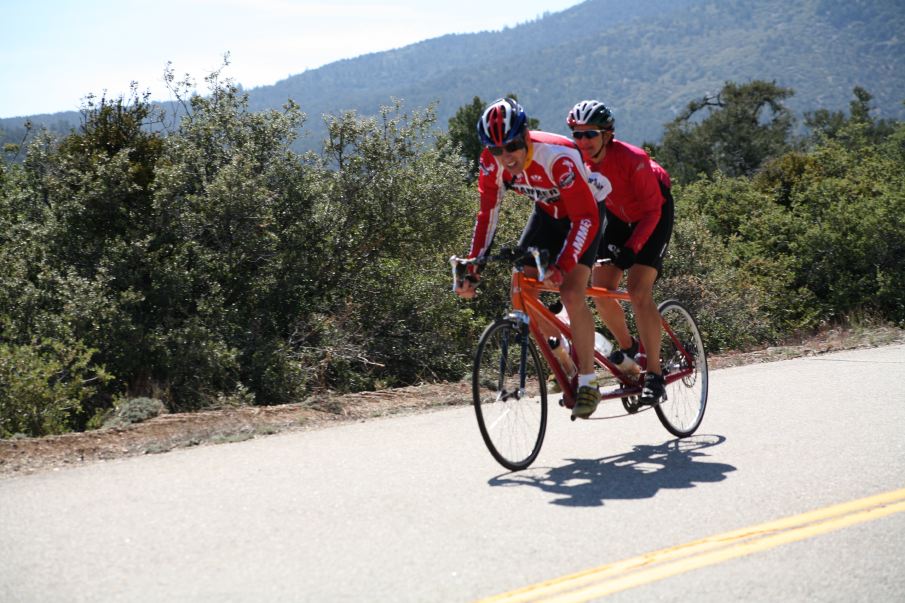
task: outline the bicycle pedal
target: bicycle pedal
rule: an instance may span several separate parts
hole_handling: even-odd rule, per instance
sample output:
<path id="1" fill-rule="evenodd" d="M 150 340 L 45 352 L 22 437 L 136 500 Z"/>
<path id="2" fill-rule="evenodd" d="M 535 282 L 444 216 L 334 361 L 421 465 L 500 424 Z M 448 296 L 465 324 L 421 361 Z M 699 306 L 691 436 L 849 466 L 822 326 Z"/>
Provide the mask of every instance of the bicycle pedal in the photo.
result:
<path id="1" fill-rule="evenodd" d="M 663 404 L 667 401 L 667 397 L 665 394 L 658 399 L 652 402 L 642 402 L 639 397 L 638 407 L 642 407 L 643 406 L 648 407 L 652 407 L 659 406 Z"/>

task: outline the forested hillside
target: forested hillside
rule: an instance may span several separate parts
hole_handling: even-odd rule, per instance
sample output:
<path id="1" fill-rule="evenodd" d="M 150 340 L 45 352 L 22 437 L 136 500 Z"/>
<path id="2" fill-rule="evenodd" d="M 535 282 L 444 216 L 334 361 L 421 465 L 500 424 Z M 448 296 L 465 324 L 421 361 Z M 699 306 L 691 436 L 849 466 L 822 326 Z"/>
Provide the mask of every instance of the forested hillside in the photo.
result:
<path id="1" fill-rule="evenodd" d="M 319 150 L 325 131 L 321 116 L 352 109 L 363 115 L 374 115 L 394 98 L 403 99 L 407 107 L 425 107 L 436 101 L 439 121 L 444 125 L 457 109 L 477 95 L 489 100 L 513 91 L 545 130 L 563 131 L 563 115 L 576 100 L 598 96 L 615 110 L 620 136 L 637 142 L 659 140 L 664 127 L 690 100 L 718 90 L 727 81 L 767 80 L 795 90 L 788 107 L 799 116 L 806 110 L 844 106 L 854 86 L 865 86 L 874 96 L 876 109 L 882 117 L 905 117 L 901 102 L 905 97 L 905 38 L 905 6 L 898 0 L 647 0 L 588 0 L 570 9 L 501 31 L 445 36 L 394 50 L 344 60 L 249 91 L 252 109 L 279 108 L 291 97 L 309 117 L 294 148 Z M 0 120 L 5 142 L 14 141 L 22 120 Z M 34 122 L 58 122 L 58 116 L 43 116 Z"/>
<path id="2" fill-rule="evenodd" d="M 348 108 L 370 115 L 393 97 L 404 99 L 409 106 L 421 107 L 438 100 L 437 114 L 442 124 L 474 96 L 491 99 L 514 91 L 531 115 L 540 119 L 541 127 L 562 132 L 565 112 L 579 99 L 598 96 L 615 109 L 621 136 L 634 141 L 659 139 L 663 126 L 692 99 L 717 90 L 727 81 L 771 80 L 796 91 L 788 106 L 800 115 L 805 110 L 845 105 L 853 86 L 862 85 L 872 92 L 882 115 L 903 117 L 901 102 L 905 97 L 905 38 L 905 7 L 895 0 L 848 2 L 840 0 L 684 1 L 636 2 L 627 0 L 590 0 L 571 9 L 522 26 L 498 32 L 444 37 L 401 49 L 343 61 L 250 92 L 253 107 L 275 107 L 292 97 L 311 118 L 309 125 L 312 139 L 319 140 L 320 115 Z"/>

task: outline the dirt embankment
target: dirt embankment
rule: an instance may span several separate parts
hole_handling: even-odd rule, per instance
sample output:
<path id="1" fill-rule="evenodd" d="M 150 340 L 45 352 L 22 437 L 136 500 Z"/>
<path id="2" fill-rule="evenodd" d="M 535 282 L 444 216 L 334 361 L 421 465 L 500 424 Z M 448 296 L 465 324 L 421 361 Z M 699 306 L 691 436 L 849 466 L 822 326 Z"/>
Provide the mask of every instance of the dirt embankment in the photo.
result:
<path id="1" fill-rule="evenodd" d="M 470 382 L 419 385 L 396 389 L 342 395 L 328 394 L 303 403 L 269 407 L 244 407 L 193 413 L 162 415 L 144 422 L 127 426 L 41 438 L 16 438 L 0 441 L 0 476 L 10 476 L 123 457 L 166 452 L 173 449 L 198 445 L 233 442 L 286 431 L 316 429 L 352 421 L 361 421 L 376 417 L 421 411 L 471 403 Z M 802 342 L 743 353 L 732 353 L 709 357 L 710 370 L 739 365 L 779 360 L 843 350 L 905 342 L 905 330 L 889 328 L 867 330 L 832 330 Z"/>

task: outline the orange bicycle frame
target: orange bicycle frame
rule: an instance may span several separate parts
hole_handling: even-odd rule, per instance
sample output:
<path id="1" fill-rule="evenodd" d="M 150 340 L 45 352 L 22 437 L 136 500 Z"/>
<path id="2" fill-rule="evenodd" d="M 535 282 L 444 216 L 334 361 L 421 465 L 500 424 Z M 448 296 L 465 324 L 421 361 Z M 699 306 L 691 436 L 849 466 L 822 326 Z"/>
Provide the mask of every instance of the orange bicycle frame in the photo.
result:
<path id="1" fill-rule="evenodd" d="M 521 270 L 513 271 L 510 296 L 513 310 L 528 317 L 528 326 L 542 355 L 562 388 L 564 405 L 569 408 L 573 407 L 576 384 L 566 377 L 564 369 L 554 355 L 541 327 L 544 323 L 556 331 L 560 332 L 571 341 L 572 337 L 571 327 L 554 315 L 540 299 L 539 295 L 544 292 L 559 293 L 558 287 L 525 275 Z M 594 354 L 595 362 L 606 369 L 620 382 L 620 386 L 615 389 L 601 393 L 601 400 L 632 396 L 640 394 L 641 386 L 638 379 L 624 374 L 604 356 L 595 349 Z M 622 302 L 630 302 L 630 297 L 627 291 L 619 289 L 615 290 L 599 287 L 586 287 L 586 296 L 590 299 L 610 299 Z M 692 358 L 666 322 L 661 318 L 661 326 L 689 362 L 689 366 L 693 365 Z M 684 377 L 691 373 L 693 369 L 685 369 L 665 376 L 668 383 Z"/>

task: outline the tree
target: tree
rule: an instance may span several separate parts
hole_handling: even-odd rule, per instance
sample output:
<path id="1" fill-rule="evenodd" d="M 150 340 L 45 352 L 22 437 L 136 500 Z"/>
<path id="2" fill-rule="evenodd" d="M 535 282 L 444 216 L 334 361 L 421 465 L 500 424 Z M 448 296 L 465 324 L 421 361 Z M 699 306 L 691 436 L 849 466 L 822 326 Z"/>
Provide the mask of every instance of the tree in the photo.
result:
<path id="1" fill-rule="evenodd" d="M 790 89 L 779 87 L 773 82 L 756 80 L 746 84 L 727 82 L 718 94 L 705 96 L 688 104 L 684 112 L 667 125 L 661 145 L 654 150 L 657 157 L 677 180 L 685 183 L 692 182 L 701 173 L 711 177 L 717 170 L 729 176 L 750 176 L 769 158 L 779 156 L 788 149 L 788 138 L 795 118 L 782 102 L 795 93 Z"/>
<path id="2" fill-rule="evenodd" d="M 458 109 L 453 117 L 449 119 L 448 134 L 451 142 L 460 146 L 462 156 L 468 160 L 470 167 L 469 173 L 471 179 L 476 178 L 478 167 L 478 161 L 483 148 L 476 132 L 476 125 L 482 114 L 485 104 L 481 97 L 475 96 L 470 104 L 463 105 Z"/>
<path id="3" fill-rule="evenodd" d="M 133 397 L 157 398 L 175 412 L 227 404 L 274 404 L 300 400 L 317 389 L 352 390 L 420 382 L 425 378 L 459 379 L 464 373 L 476 335 L 472 308 L 460 307 L 449 291 L 449 254 L 464 247 L 472 216 L 463 161 L 437 148 L 434 109 L 404 115 L 399 104 L 382 109 L 379 118 L 361 119 L 351 114 L 329 119 L 324 155 L 297 156 L 290 147 L 305 117 L 291 101 L 281 110 L 249 111 L 247 94 L 215 72 L 207 78 L 211 92 L 203 97 L 181 82 L 176 91 L 184 111 L 164 136 L 148 122 L 158 116 L 142 95 L 88 102 L 82 128 L 59 141 L 42 132 L 29 144 L 23 164 L 3 163 L 0 172 L 0 437 L 23 430 L 35 436 L 98 425 L 117 400 Z"/>
<path id="4" fill-rule="evenodd" d="M 865 137 L 867 141 L 878 143 L 886 139 L 895 129 L 895 121 L 883 119 L 875 119 L 870 115 L 874 108 L 870 105 L 874 97 L 865 89 L 857 85 L 853 90 L 854 98 L 850 103 L 849 118 L 841 111 L 831 111 L 827 109 L 819 109 L 815 111 L 805 113 L 805 124 L 812 132 L 813 142 L 818 143 L 824 139 L 841 139 L 853 134 L 855 130 Z"/>

